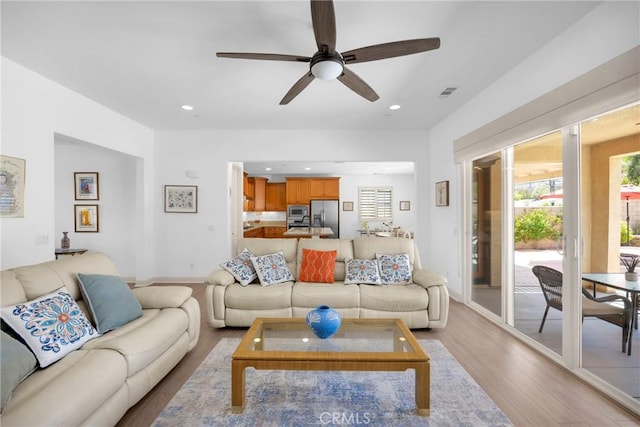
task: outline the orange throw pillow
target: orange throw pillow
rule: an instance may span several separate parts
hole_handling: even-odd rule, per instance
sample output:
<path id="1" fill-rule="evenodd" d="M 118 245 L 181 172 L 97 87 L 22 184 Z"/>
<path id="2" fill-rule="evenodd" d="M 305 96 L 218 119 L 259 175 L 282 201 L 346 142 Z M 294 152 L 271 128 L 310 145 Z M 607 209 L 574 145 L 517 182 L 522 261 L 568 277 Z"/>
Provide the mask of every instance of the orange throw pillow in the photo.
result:
<path id="1" fill-rule="evenodd" d="M 337 250 L 329 251 L 320 251 L 303 248 L 302 262 L 301 265 L 298 280 L 305 282 L 328 283 L 334 283 L 334 278 L 335 262 L 337 254 Z"/>

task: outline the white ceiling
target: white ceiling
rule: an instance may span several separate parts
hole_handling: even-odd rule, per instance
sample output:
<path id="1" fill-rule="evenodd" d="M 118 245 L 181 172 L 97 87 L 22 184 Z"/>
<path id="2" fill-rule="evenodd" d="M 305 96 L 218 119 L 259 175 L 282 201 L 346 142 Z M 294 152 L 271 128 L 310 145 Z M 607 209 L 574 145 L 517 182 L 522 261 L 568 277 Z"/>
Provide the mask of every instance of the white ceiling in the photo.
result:
<path id="1" fill-rule="evenodd" d="M 371 85 L 381 99 L 371 104 L 337 81 L 315 81 L 286 107 L 278 103 L 291 86 L 309 69 L 306 63 L 243 60 L 216 58 L 216 51 L 279 53 L 311 56 L 316 50 L 307 0 L 289 1 L 160 1 L 162 2 L 2 1 L 2 55 L 153 129 L 428 129 L 589 12 L 599 2 L 565 1 L 462 2 L 458 1 L 335 1 L 338 52 L 380 43 L 413 38 L 441 37 L 441 49 L 405 57 L 351 65 L 350 69 Z M 458 88 L 449 98 L 441 98 L 438 94 L 447 87 Z M 179 109 L 184 103 L 196 107 L 191 113 Z M 403 105 L 399 111 L 389 111 L 390 104 Z"/>

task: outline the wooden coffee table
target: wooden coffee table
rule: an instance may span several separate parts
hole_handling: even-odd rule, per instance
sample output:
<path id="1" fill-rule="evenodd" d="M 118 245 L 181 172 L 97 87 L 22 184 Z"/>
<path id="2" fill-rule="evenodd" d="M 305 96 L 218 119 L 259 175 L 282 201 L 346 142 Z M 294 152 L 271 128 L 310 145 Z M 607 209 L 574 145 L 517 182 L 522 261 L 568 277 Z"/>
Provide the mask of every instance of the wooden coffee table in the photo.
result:
<path id="1" fill-rule="evenodd" d="M 250 367 L 266 370 L 325 370 L 348 371 L 403 371 L 409 369 L 415 369 L 415 398 L 418 415 L 426 416 L 430 415 L 430 359 L 401 319 L 343 319 L 341 327 L 331 338 L 324 340 L 316 338 L 302 318 L 257 318 L 247 332 L 232 357 L 231 384 L 231 404 L 233 413 L 242 413 L 245 402 L 245 368 Z"/>

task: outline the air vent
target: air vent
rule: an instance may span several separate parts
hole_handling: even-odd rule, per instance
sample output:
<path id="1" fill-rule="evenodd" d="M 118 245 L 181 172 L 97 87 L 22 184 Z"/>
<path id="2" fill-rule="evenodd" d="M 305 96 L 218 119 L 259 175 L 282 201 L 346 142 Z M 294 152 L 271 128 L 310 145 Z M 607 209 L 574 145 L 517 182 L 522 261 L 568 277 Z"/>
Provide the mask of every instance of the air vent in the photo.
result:
<path id="1" fill-rule="evenodd" d="M 456 89 L 457 91 L 457 87 L 449 87 L 445 89 L 440 93 L 439 97 L 444 98 L 442 97 L 447 97 L 452 94 Z"/>

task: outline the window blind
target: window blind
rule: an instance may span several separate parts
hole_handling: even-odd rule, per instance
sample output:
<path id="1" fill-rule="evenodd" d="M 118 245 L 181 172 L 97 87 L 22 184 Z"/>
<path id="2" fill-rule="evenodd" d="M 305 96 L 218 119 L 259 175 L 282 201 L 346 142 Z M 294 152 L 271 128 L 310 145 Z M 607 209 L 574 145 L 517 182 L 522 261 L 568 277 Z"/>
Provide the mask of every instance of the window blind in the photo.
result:
<path id="1" fill-rule="evenodd" d="M 392 213 L 392 187 L 359 187 L 359 211 L 360 221 L 391 221 L 393 216 Z"/>

